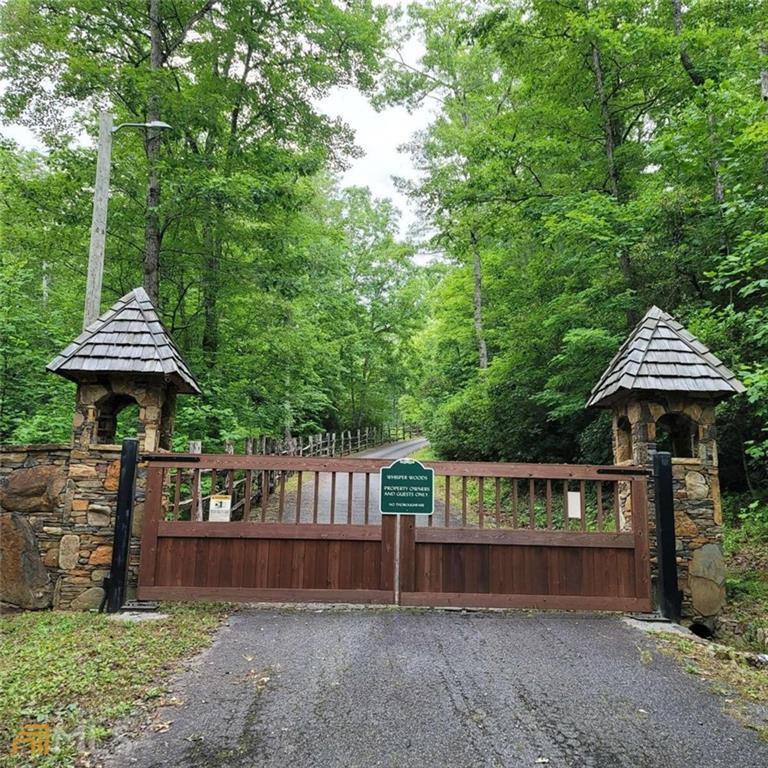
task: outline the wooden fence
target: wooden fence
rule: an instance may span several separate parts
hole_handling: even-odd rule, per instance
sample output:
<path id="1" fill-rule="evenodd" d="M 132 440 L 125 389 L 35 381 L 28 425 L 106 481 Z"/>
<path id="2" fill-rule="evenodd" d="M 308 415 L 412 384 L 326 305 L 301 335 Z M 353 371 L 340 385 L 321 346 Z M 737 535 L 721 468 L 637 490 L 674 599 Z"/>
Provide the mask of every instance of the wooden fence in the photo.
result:
<path id="1" fill-rule="evenodd" d="M 201 467 L 190 472 L 184 484 L 180 473 L 175 474 L 175 508 L 183 514 L 185 509 L 187 519 L 203 520 L 210 502 L 211 494 L 224 493 L 232 496 L 232 510 L 235 515 L 247 513 L 245 519 L 249 519 L 251 505 L 267 500 L 281 482 L 284 486 L 288 474 L 279 475 L 276 470 L 266 470 L 255 474 L 251 473 L 217 472 L 216 468 Z M 274 456 L 297 458 L 339 458 L 364 451 L 388 443 L 411 439 L 421 434 L 417 428 L 401 424 L 392 426 L 366 427 L 361 429 L 322 433 L 280 439 L 263 436 L 247 438 L 243 441 L 244 456 Z M 202 454 L 203 446 L 202 441 L 189 441 L 189 453 L 193 455 Z M 225 441 L 225 454 L 233 456 L 237 454 L 235 441 Z M 268 494 L 261 493 L 263 486 L 268 488 Z M 183 491 L 188 492 L 184 498 Z"/>
<path id="2" fill-rule="evenodd" d="M 276 438 L 264 436 L 246 438 L 243 442 L 243 454 L 248 455 L 271 455 L 305 457 L 341 457 L 376 447 L 380 445 L 418 437 L 422 433 L 416 427 L 399 424 L 392 426 L 366 427 L 361 429 L 309 434 L 303 436 Z M 202 453 L 204 447 L 202 441 L 196 440 L 189 443 L 189 453 Z M 224 445 L 226 454 L 238 453 L 235 441 L 227 440 Z"/>

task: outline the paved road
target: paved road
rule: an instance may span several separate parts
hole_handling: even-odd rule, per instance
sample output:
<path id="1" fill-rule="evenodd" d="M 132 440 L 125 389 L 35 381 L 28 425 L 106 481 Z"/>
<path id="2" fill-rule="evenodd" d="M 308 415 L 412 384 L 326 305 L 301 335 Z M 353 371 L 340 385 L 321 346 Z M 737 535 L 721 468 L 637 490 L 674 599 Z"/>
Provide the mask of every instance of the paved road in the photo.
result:
<path id="1" fill-rule="evenodd" d="M 768 764 L 768 745 L 721 712 L 721 699 L 708 692 L 699 679 L 685 673 L 674 661 L 656 652 L 653 640 L 616 617 L 569 614 L 424 612 L 359 610 L 248 608 L 234 615 L 220 632 L 214 645 L 173 681 L 171 692 L 184 703 L 159 712 L 157 722 L 172 722 L 167 732 L 144 731 L 139 737 L 126 736 L 106 762 L 109 767 L 239 768 L 247 766 L 432 768 L 473 768 L 477 766 L 549 766 L 553 768 L 765 768 Z"/>
<path id="2" fill-rule="evenodd" d="M 396 459 L 406 457 L 429 444 L 423 437 L 410 440 L 380 447 L 356 454 L 355 458 Z M 365 524 L 365 475 L 360 473 L 352 473 L 352 505 L 350 521 L 354 524 Z M 348 499 L 349 477 L 348 473 L 337 473 L 334 505 L 334 523 L 344 523 L 348 522 Z M 322 523 L 331 523 L 332 482 L 330 473 L 322 473 L 319 477 L 317 522 Z M 311 478 L 302 482 L 301 513 L 301 522 L 312 522 L 314 511 L 314 484 Z M 379 483 L 378 474 L 371 474 L 370 479 L 368 524 L 379 525 L 381 517 L 378 508 Z M 286 519 L 291 519 L 295 513 L 296 493 L 292 491 L 286 494 Z M 277 499 L 273 498 L 271 509 L 273 516 L 277 511 Z M 417 524 L 426 524 L 426 519 L 420 515 L 417 519 Z M 435 507 L 437 512 L 443 508 L 438 500 Z"/>

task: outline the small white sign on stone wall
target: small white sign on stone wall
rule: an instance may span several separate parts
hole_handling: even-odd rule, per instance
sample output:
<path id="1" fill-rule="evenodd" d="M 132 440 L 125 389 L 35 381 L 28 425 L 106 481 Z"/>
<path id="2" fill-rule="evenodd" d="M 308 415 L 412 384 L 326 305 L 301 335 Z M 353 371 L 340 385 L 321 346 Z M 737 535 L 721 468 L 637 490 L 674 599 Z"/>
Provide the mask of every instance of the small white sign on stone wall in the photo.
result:
<path id="1" fill-rule="evenodd" d="M 568 491 L 568 501 L 567 505 L 568 511 L 568 519 L 576 519 L 580 520 L 582 516 L 581 511 L 581 495 L 579 491 Z"/>
<path id="2" fill-rule="evenodd" d="M 212 495 L 210 498 L 209 517 L 208 518 L 209 522 L 230 522 L 231 518 L 231 503 L 232 499 L 231 495 L 219 494 L 221 495 Z"/>

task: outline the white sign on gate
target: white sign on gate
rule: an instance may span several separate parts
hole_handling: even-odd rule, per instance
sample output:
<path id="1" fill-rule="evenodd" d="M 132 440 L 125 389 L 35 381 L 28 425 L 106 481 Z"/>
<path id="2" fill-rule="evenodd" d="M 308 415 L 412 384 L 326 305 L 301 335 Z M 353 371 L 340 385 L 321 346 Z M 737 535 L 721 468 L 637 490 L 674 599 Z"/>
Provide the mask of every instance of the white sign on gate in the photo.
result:
<path id="1" fill-rule="evenodd" d="M 231 495 L 219 494 L 221 495 L 212 495 L 210 499 L 209 516 L 208 520 L 211 522 L 230 522 L 231 518 L 231 503 L 232 499 Z"/>
<path id="2" fill-rule="evenodd" d="M 568 506 L 568 519 L 576 519 L 580 520 L 582 516 L 581 503 L 581 493 L 578 491 L 568 491 L 567 508 Z"/>

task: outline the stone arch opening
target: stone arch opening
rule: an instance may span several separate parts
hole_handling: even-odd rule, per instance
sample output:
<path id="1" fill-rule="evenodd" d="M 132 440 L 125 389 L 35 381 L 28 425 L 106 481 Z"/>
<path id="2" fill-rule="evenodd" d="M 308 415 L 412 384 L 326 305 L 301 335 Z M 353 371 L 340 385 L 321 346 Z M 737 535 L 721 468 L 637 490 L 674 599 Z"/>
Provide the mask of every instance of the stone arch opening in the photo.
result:
<path id="1" fill-rule="evenodd" d="M 96 439 L 97 444 L 114 444 L 123 437 L 138 436 L 140 431 L 139 410 L 139 403 L 130 395 L 113 393 L 106 396 L 96 403 L 97 412 L 96 417 L 97 422 Z"/>
<path id="2" fill-rule="evenodd" d="M 616 455 L 615 457 L 616 463 L 630 462 L 633 457 L 632 450 L 631 429 L 631 425 L 628 419 L 623 416 L 617 419 L 615 427 Z"/>
<path id="3" fill-rule="evenodd" d="M 695 458 L 698 454 L 698 428 L 696 422 L 684 414 L 680 413 L 668 413 L 660 417 L 656 423 L 656 450 L 670 453 L 674 458 Z"/>
<path id="4" fill-rule="evenodd" d="M 119 410 L 116 417 L 116 427 L 114 439 L 115 443 L 121 443 L 124 438 L 135 438 L 139 436 L 140 430 L 140 423 L 139 419 L 140 413 L 138 404 L 133 400 Z"/>

